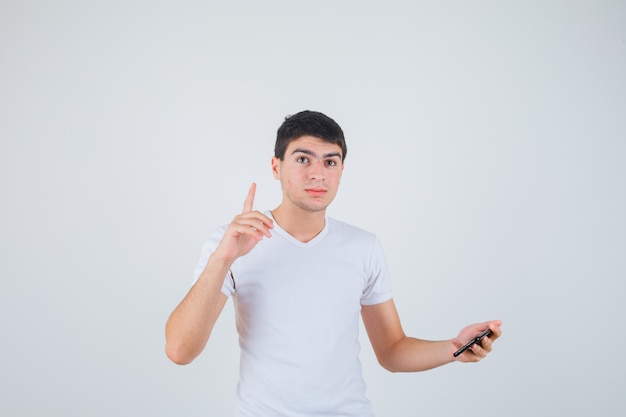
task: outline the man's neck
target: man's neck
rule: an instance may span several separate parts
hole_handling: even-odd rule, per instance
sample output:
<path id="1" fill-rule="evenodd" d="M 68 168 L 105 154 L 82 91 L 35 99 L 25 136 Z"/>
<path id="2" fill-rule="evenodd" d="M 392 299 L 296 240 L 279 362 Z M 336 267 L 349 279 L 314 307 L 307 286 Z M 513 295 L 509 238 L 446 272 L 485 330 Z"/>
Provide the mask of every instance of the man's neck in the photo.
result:
<path id="1" fill-rule="evenodd" d="M 307 243 L 316 237 L 325 227 L 325 210 L 316 212 L 310 212 L 297 207 L 286 207 L 283 203 L 275 209 L 271 211 L 273 217 L 280 227 L 292 236 L 303 243 Z"/>

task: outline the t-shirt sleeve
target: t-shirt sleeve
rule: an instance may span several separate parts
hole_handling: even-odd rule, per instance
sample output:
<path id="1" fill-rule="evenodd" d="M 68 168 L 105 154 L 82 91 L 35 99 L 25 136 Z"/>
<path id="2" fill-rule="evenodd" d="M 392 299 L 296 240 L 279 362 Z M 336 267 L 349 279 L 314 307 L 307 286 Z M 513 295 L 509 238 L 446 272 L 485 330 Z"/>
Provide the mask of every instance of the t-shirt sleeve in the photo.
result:
<path id="1" fill-rule="evenodd" d="M 392 295 L 390 276 L 385 256 L 379 240 L 375 237 L 371 256 L 370 254 L 369 273 L 367 279 L 366 285 L 362 294 L 361 301 L 361 305 L 375 305 L 387 301 L 392 298 L 393 294 Z"/>
<path id="2" fill-rule="evenodd" d="M 225 232 L 227 226 L 222 226 L 213 232 L 203 246 L 199 260 L 193 274 L 193 285 L 195 283 L 203 272 L 210 256 L 217 248 Z M 234 281 L 230 269 L 225 277 L 221 292 L 227 296 L 233 295 L 235 291 Z"/>

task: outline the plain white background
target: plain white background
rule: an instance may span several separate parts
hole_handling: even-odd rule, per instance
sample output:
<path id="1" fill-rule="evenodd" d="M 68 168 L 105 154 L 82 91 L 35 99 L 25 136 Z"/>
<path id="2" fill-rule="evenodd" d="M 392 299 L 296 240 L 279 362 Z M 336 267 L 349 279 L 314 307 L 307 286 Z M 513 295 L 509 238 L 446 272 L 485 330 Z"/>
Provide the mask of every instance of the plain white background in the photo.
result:
<path id="1" fill-rule="evenodd" d="M 317 1 L 218 2 L 214 1 L 1 1 L 0 12 L 0 414 L 4 416 L 229 416 L 233 410 L 238 350 L 230 301 L 205 351 L 193 364 L 183 367 L 169 363 L 164 353 L 164 321 L 189 288 L 202 243 L 213 228 L 229 221 L 240 209 L 250 182 L 258 182 L 257 209 L 276 207 L 281 193 L 269 170 L 275 132 L 286 115 L 305 109 L 324 111 L 344 127 L 349 147 L 341 190 L 328 214 L 376 233 L 384 244 L 393 277 L 394 295 L 407 333 L 420 338 L 452 338 L 466 323 L 502 318 L 504 334 L 490 358 L 478 364 L 456 364 L 419 374 L 389 374 L 377 365 L 365 336 L 361 354 L 370 397 L 378 417 L 429 416 L 624 415 L 626 377 L 623 299 L 626 270 L 626 5 L 621 1 Z"/>

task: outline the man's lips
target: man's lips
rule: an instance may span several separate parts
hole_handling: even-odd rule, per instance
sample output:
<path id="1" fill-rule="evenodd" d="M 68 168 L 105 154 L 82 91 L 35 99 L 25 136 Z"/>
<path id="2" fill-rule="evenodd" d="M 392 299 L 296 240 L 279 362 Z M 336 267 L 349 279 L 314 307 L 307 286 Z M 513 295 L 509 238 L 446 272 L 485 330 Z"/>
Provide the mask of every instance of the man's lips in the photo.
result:
<path id="1" fill-rule="evenodd" d="M 315 196 L 320 196 L 324 195 L 327 191 L 326 189 L 320 188 L 306 188 L 305 191 L 309 194 Z"/>

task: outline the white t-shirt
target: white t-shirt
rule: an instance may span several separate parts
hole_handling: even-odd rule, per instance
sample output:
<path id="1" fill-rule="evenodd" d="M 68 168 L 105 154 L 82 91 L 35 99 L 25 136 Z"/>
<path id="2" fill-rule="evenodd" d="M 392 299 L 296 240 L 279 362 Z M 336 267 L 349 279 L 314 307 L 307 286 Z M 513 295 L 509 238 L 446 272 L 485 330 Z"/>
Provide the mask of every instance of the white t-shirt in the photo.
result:
<path id="1" fill-rule="evenodd" d="M 392 295 L 386 261 L 378 239 L 371 233 L 327 217 L 324 230 L 310 242 L 302 243 L 275 224 L 271 238 L 265 238 L 248 254 L 236 260 L 225 278 L 222 293 L 233 297 L 236 311 L 236 324 L 241 349 L 237 417 L 308 417 L 312 416 L 373 417 L 370 404 L 365 395 L 366 386 L 362 376 L 358 336 L 361 305 L 374 305 L 391 299 Z M 195 275 L 196 280 L 202 272 L 210 255 L 216 249 L 226 229 L 223 225 L 205 244 Z"/>

